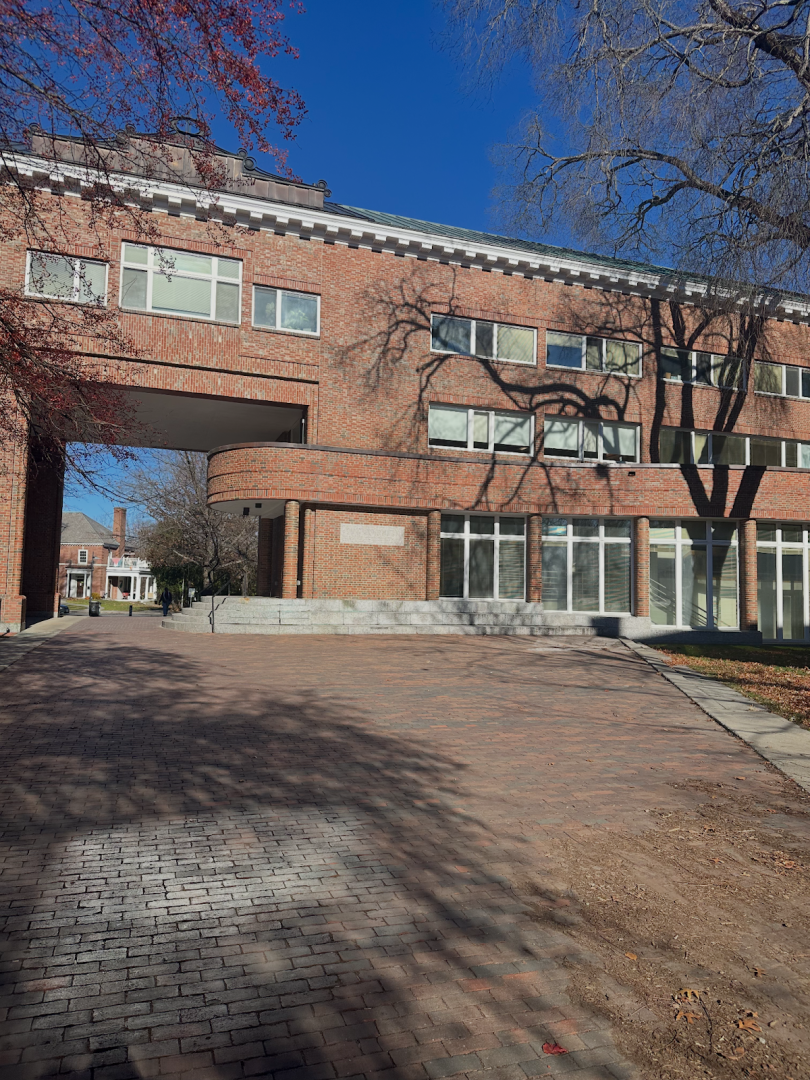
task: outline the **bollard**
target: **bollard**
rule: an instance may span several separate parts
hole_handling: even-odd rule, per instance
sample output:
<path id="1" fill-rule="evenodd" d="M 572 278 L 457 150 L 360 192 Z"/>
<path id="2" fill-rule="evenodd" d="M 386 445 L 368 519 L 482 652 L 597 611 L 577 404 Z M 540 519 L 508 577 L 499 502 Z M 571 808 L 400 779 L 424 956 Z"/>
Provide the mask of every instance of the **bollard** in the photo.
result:
<path id="1" fill-rule="evenodd" d="M 129 606 L 129 613 L 128 613 L 130 617 L 133 615 L 133 606 L 131 603 Z"/>

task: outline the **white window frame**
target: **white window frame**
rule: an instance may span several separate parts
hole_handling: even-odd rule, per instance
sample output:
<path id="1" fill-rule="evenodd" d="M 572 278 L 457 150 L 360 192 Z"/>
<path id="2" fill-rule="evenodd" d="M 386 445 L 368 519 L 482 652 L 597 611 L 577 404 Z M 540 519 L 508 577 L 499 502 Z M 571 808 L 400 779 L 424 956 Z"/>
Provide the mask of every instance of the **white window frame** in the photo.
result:
<path id="1" fill-rule="evenodd" d="M 741 550 L 739 542 L 740 524 L 737 520 L 721 519 L 699 519 L 705 526 L 707 540 L 697 540 L 686 535 L 681 519 L 662 519 L 650 519 L 650 537 L 649 544 L 651 552 L 654 547 L 675 547 L 676 610 L 677 622 L 673 624 L 653 624 L 657 626 L 675 627 L 682 629 L 710 630 L 724 632 L 735 632 L 739 630 L 741 609 L 740 598 L 740 558 Z M 705 626 L 695 627 L 683 622 L 683 547 L 707 547 L 707 587 L 706 591 L 707 619 Z M 735 547 L 737 551 L 736 567 L 737 571 L 737 627 L 719 627 L 715 625 L 714 614 L 714 583 L 713 550 L 715 546 L 720 547 Z M 712 537 L 712 526 L 715 522 L 735 525 L 734 539 L 730 541 L 716 540 Z M 660 524 L 674 525 L 675 539 L 654 538 L 651 531 Z M 684 518 L 692 526 L 695 522 Z M 652 579 L 649 586 L 652 590 Z"/>
<path id="2" fill-rule="evenodd" d="M 445 539 L 464 539 L 463 597 L 442 597 L 446 599 L 470 599 L 469 592 L 470 539 L 486 539 L 492 535 L 494 546 L 493 597 L 475 597 L 474 600 L 500 600 L 500 582 L 499 578 L 500 562 L 500 521 L 505 518 L 522 520 L 524 524 L 523 535 L 503 534 L 506 541 L 522 541 L 524 550 L 523 577 L 524 589 L 522 598 L 509 598 L 510 600 L 521 599 L 525 600 L 527 580 L 527 518 L 523 515 L 493 514 L 473 514 L 451 511 L 445 511 L 448 515 L 464 517 L 464 531 L 460 533 L 440 532 L 440 540 Z M 471 518 L 495 517 L 494 534 L 471 534 L 470 525 Z"/>
<path id="3" fill-rule="evenodd" d="M 562 422 L 575 423 L 579 424 L 578 437 L 578 457 L 548 451 L 545 446 L 545 423 L 544 427 L 544 441 L 543 452 L 544 458 L 550 458 L 563 461 L 579 461 L 588 463 L 597 462 L 602 464 L 615 465 L 638 464 L 640 460 L 640 435 L 641 425 L 632 422 L 622 421 L 606 421 L 586 418 L 546 415 L 544 420 Z M 604 459 L 604 440 L 603 435 L 605 426 L 614 426 L 633 427 L 635 431 L 635 457 L 633 461 L 619 462 Z M 585 423 L 598 424 L 597 439 L 597 457 L 584 457 L 584 427 Z"/>
<path id="4" fill-rule="evenodd" d="M 754 392 L 763 396 L 788 397 L 794 400 L 810 400 L 810 393 L 806 394 L 801 393 L 803 381 L 802 373 L 807 372 L 810 378 L 810 368 L 797 365 L 775 363 L 762 360 L 754 360 Z M 775 392 L 756 389 L 756 372 L 759 365 L 780 369 L 781 391 Z M 795 395 L 787 393 L 787 369 L 799 371 L 799 394 Z"/>
<path id="5" fill-rule="evenodd" d="M 498 363 L 517 364 L 521 366 L 537 366 L 537 341 L 538 333 L 536 328 L 515 323 L 505 323 L 487 319 L 475 319 L 450 313 L 431 312 L 430 339 L 431 343 L 430 352 L 440 355 L 468 355 L 472 357 Z M 433 325 L 434 319 L 453 318 L 471 323 L 470 338 L 471 349 L 469 353 L 459 353 L 451 349 L 438 349 L 433 346 Z M 498 331 L 500 326 L 531 331 L 533 335 L 533 345 L 532 352 L 533 358 L 530 362 L 508 359 L 502 359 L 497 356 L 497 343 Z M 493 357 L 477 357 L 476 350 L 476 325 L 478 321 L 494 327 L 493 334 Z"/>
<path id="6" fill-rule="evenodd" d="M 620 617 L 632 614 L 635 602 L 634 591 L 634 563 L 633 518 L 615 518 L 593 517 L 579 518 L 560 515 L 543 516 L 544 524 L 550 519 L 558 521 L 566 520 L 567 526 L 565 536 L 547 534 L 543 531 L 541 545 L 550 544 L 566 545 L 566 558 L 567 588 L 565 613 L 582 614 L 595 614 Z M 598 544 L 599 582 L 599 609 L 588 612 L 573 607 L 573 544 Z M 630 576 L 630 608 L 627 612 L 605 611 L 605 546 L 614 544 L 629 546 L 630 550 L 629 572 Z M 574 522 L 578 520 L 594 520 L 598 522 L 599 532 L 597 537 L 577 537 L 573 536 Z M 605 535 L 605 521 L 606 521 L 621 520 L 630 522 L 630 535 L 626 537 L 609 537 Z"/>
<path id="7" fill-rule="evenodd" d="M 772 541 L 761 540 L 757 535 L 756 545 L 757 551 L 773 551 L 776 555 L 776 590 L 777 638 L 762 638 L 766 641 L 785 641 L 792 643 L 810 639 L 810 562 L 808 537 L 809 533 L 808 526 L 802 523 L 782 522 L 757 522 L 757 525 L 772 525 L 776 530 L 776 539 Z M 788 553 L 802 553 L 803 606 L 804 638 L 784 638 L 784 611 L 782 555 L 785 548 Z M 802 529 L 802 542 L 785 542 L 782 537 L 784 526 Z"/>
<path id="8" fill-rule="evenodd" d="M 810 462 L 810 442 L 805 442 L 795 439 L 780 439 L 734 432 L 717 432 L 675 428 L 664 428 L 660 430 L 675 431 L 689 435 L 690 461 L 686 463 L 668 462 L 661 462 L 661 464 L 685 464 L 698 465 L 702 467 L 715 467 L 713 441 L 715 436 L 720 437 L 730 436 L 745 440 L 745 462 L 735 466 L 741 468 L 751 466 L 751 439 L 780 444 L 780 464 L 773 467 L 788 468 L 810 468 L 810 464 L 806 465 L 799 464 L 795 466 L 786 464 L 788 444 L 795 443 L 797 447 L 797 462 L 801 461 L 802 455 L 802 448 L 806 448 L 808 460 Z M 707 440 L 707 448 L 708 460 L 704 462 L 697 461 L 695 442 L 695 436 L 705 436 Z M 766 468 L 770 466 L 755 466 Z"/>
<path id="9" fill-rule="evenodd" d="M 707 350 L 698 350 L 684 349 L 674 346 L 664 346 L 663 349 L 679 353 L 687 353 L 689 358 L 691 378 L 685 381 L 661 374 L 661 354 L 657 357 L 658 371 L 658 378 L 667 383 L 674 385 L 687 385 L 725 390 L 733 390 L 739 392 L 745 392 L 747 385 L 747 375 L 744 364 L 741 358 L 733 357 L 741 363 L 741 386 L 724 385 L 714 382 L 707 382 L 697 379 L 697 354 L 711 356 L 713 363 L 714 359 L 725 360 L 727 355 L 711 353 Z M 716 370 L 712 363 L 712 371 Z"/>
<path id="10" fill-rule="evenodd" d="M 89 554 L 87 549 L 79 549 L 77 556 L 77 561 L 79 565 L 89 565 Z M 84 558 L 81 557 L 84 555 Z"/>
<path id="11" fill-rule="evenodd" d="M 535 418 L 533 413 L 517 411 L 490 409 L 448 405 L 436 402 L 430 405 L 438 408 L 467 413 L 467 447 L 451 446 L 443 446 L 431 443 L 428 428 L 428 445 L 431 450 L 439 450 L 465 452 L 506 454 L 519 457 L 524 459 L 532 456 L 535 442 Z M 530 419 L 530 434 L 529 449 L 527 453 L 513 450 L 495 450 L 494 445 L 495 416 L 521 417 Z M 488 444 L 486 449 L 474 446 L 474 414 L 486 414 L 488 418 Z"/>
<path id="12" fill-rule="evenodd" d="M 87 258 L 59 253 L 43 251 L 38 249 L 28 249 L 26 255 L 25 283 L 24 287 L 25 295 L 34 298 L 39 298 L 60 303 L 73 303 L 98 307 L 106 307 L 108 303 L 109 277 L 109 264 L 103 260 Z M 70 297 L 59 297 L 35 291 L 32 285 L 32 279 L 31 260 L 34 255 L 62 258 L 73 262 L 73 280 L 72 293 Z M 82 281 L 81 265 L 90 263 L 105 267 L 104 286 L 104 296 L 96 299 L 88 296 Z"/>
<path id="13" fill-rule="evenodd" d="M 606 337 L 599 335 L 585 335 L 566 331 L 546 328 L 546 367 L 555 370 L 581 371 L 594 375 L 607 375 L 625 378 L 640 379 L 643 375 L 643 359 L 641 343 L 634 342 L 627 339 Z M 548 359 L 548 333 L 564 335 L 574 338 L 581 337 L 581 362 L 578 368 L 571 367 L 567 365 L 550 363 Z M 638 352 L 639 371 L 637 373 L 612 371 L 605 368 L 606 344 L 609 340 L 637 346 Z M 601 366 L 599 370 L 586 367 L 586 360 L 587 344 L 589 342 L 600 341 L 600 354 Z"/>
<path id="14" fill-rule="evenodd" d="M 244 269 L 243 260 L 225 256 L 221 257 L 229 263 L 237 263 L 239 270 L 238 278 L 218 275 L 219 257 L 208 253 L 178 248 L 140 244 L 124 241 L 121 248 L 121 269 L 119 287 L 119 308 L 128 313 L 149 315 L 209 322 L 225 326 L 240 326 L 242 321 L 243 283 Z M 211 259 L 212 269 L 211 274 L 186 271 L 168 272 L 168 276 L 211 281 L 211 316 L 198 313 L 193 314 L 152 309 L 154 276 L 162 271 L 157 251 L 174 252 Z M 124 269 L 143 271 L 147 272 L 146 307 L 130 307 L 123 304 Z M 236 284 L 239 290 L 238 319 L 235 323 L 216 318 L 216 286 L 219 281 L 228 284 Z M 147 263 L 128 262 L 125 257 L 126 247 L 148 249 Z"/>
<path id="15" fill-rule="evenodd" d="M 270 286 L 265 286 L 254 282 L 251 297 L 251 324 L 254 329 L 313 338 L 319 337 L 321 330 L 321 294 Z M 317 302 L 317 313 L 316 317 L 317 329 L 313 331 L 291 329 L 280 326 L 281 312 L 281 294 L 300 296 L 314 297 Z M 276 292 L 276 327 L 270 327 L 255 323 L 255 310 L 256 294 L 258 289 Z"/>

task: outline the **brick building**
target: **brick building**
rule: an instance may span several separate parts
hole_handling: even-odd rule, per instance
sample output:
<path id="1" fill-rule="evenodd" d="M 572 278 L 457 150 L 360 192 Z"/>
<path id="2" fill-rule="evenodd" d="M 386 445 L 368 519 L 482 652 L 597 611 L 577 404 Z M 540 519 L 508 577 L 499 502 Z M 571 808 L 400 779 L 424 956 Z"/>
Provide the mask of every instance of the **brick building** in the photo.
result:
<path id="1" fill-rule="evenodd" d="M 697 307 L 706 283 L 660 268 L 359 209 L 332 202 L 324 186 L 291 182 L 261 171 L 245 154 L 218 157 L 228 177 L 213 212 L 180 145 L 163 178 L 140 185 L 129 149 L 109 151 L 122 189 L 149 212 L 162 237 L 156 248 L 126 229 L 104 236 L 104 258 L 83 240 L 85 170 L 74 144 L 63 143 L 58 163 L 20 152 L 11 164 L 77 222 L 72 258 L 56 260 L 12 242 L 4 247 L 0 269 L 5 286 L 81 303 L 95 295 L 119 310 L 121 326 L 138 345 L 137 359 L 99 361 L 102 376 L 131 394 L 140 421 L 155 433 L 153 444 L 208 452 L 210 505 L 259 519 L 259 594 L 301 602 L 297 611 L 346 600 L 412 605 L 426 629 L 433 610 L 455 610 L 470 630 L 486 610 L 503 612 L 502 628 L 576 624 L 644 637 L 761 631 L 766 639 L 805 640 L 809 637 L 810 304 L 802 297 L 763 297 L 757 317 L 733 304 Z M 0 627 L 17 630 L 28 611 L 54 609 L 62 477 L 54 467 L 30 468 L 37 450 L 8 446 L 0 475 Z"/>
<path id="2" fill-rule="evenodd" d="M 69 599 L 81 599 L 93 596 L 122 600 L 146 600 L 155 598 L 155 580 L 148 563 L 136 555 L 132 541 L 126 537 L 126 508 L 114 507 L 112 530 L 81 512 L 66 512 L 62 514 L 59 560 L 58 588 L 60 596 Z"/>

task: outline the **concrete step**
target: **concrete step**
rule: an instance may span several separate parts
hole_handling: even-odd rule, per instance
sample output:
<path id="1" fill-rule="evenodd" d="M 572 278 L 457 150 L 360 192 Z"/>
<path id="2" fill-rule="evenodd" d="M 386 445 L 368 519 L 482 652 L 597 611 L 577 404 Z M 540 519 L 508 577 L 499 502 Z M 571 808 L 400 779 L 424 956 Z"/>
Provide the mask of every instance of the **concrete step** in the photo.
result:
<path id="1" fill-rule="evenodd" d="M 313 634 L 353 635 L 362 634 L 449 634 L 479 636 L 505 635 L 585 638 L 595 636 L 598 632 L 595 627 L 530 625 L 517 623 L 510 626 L 476 623 L 466 624 L 433 622 L 424 624 L 404 623 L 385 625 L 360 624 L 292 623 L 231 622 L 223 625 L 217 624 L 216 634 L 240 634 L 276 635 Z M 177 632 L 196 633 L 212 633 L 208 621 L 193 619 L 182 620 L 175 616 L 162 620 L 162 626 Z"/>

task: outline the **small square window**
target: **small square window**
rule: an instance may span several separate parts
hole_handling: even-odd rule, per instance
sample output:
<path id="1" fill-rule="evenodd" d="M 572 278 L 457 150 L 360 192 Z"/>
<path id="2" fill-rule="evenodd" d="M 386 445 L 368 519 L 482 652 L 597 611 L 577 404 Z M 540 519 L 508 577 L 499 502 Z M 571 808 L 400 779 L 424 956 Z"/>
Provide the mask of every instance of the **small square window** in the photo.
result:
<path id="1" fill-rule="evenodd" d="M 315 336 L 319 334 L 320 297 L 315 294 L 279 289 L 256 285 L 253 291 L 253 325 L 261 328 L 281 330 Z"/>

